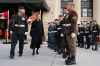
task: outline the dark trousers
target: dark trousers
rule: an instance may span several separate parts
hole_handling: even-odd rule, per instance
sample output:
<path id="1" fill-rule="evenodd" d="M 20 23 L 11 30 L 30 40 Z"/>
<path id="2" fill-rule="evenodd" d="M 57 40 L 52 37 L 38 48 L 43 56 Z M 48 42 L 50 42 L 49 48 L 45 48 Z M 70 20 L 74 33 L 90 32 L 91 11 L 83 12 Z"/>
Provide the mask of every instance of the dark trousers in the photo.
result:
<path id="1" fill-rule="evenodd" d="M 84 48 L 84 43 L 85 45 L 84 39 L 84 35 L 82 35 L 80 34 L 77 39 L 78 39 L 78 46 L 82 48 Z"/>
<path id="2" fill-rule="evenodd" d="M 97 35 L 96 34 L 92 34 L 92 48 L 93 50 L 97 50 L 98 48 L 98 46 L 96 42 L 96 37 Z"/>
<path id="3" fill-rule="evenodd" d="M 15 52 L 15 48 L 17 44 L 18 39 L 19 41 L 19 54 L 22 54 L 23 53 L 24 43 L 24 32 L 13 32 L 12 35 L 11 43 L 12 41 L 11 46 L 10 55 L 13 56 L 14 56 Z"/>
<path id="4" fill-rule="evenodd" d="M 91 40 L 88 34 L 86 37 L 86 42 L 85 46 L 86 44 L 85 48 L 88 49 L 89 49 L 91 44 L 90 40 Z"/>

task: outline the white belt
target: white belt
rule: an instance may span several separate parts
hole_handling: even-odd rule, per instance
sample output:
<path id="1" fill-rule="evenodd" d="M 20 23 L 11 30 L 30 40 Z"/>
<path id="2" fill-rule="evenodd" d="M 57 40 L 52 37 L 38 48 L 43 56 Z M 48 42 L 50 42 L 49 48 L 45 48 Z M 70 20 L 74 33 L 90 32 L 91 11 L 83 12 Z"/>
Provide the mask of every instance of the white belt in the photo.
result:
<path id="1" fill-rule="evenodd" d="M 85 32 L 81 32 L 79 33 L 83 33 Z"/>
<path id="2" fill-rule="evenodd" d="M 90 33 L 88 31 L 85 33 Z"/>
<path id="3" fill-rule="evenodd" d="M 57 28 L 59 30 L 63 28 Z"/>
<path id="4" fill-rule="evenodd" d="M 25 25 L 21 25 L 15 24 L 15 27 L 25 27 Z"/>
<path id="5" fill-rule="evenodd" d="M 64 26 L 68 27 L 72 25 L 70 24 L 63 24 L 63 26 Z"/>
<path id="6" fill-rule="evenodd" d="M 49 33 L 56 33 L 58 31 L 49 31 Z"/>
<path id="7" fill-rule="evenodd" d="M 92 32 L 96 32 L 98 31 L 94 31 Z"/>
<path id="8" fill-rule="evenodd" d="M 60 37 L 64 37 L 64 33 L 63 35 L 61 32 Z"/>

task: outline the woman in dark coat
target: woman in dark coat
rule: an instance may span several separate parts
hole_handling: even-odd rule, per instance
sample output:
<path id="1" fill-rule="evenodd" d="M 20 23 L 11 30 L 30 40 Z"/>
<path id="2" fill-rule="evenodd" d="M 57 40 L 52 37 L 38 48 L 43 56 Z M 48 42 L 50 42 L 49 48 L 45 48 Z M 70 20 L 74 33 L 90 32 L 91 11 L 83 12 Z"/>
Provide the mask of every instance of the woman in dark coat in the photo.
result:
<path id="1" fill-rule="evenodd" d="M 36 54 L 39 54 L 39 50 L 40 46 L 42 43 L 42 39 L 44 35 L 43 25 L 42 21 L 38 18 L 39 14 L 39 12 L 33 12 L 32 19 L 33 19 L 31 25 L 31 27 L 30 34 L 32 38 L 30 47 L 33 51 L 32 55 L 35 55 L 35 51 L 36 49 Z M 35 17 L 35 18 L 34 19 L 34 17 Z"/>

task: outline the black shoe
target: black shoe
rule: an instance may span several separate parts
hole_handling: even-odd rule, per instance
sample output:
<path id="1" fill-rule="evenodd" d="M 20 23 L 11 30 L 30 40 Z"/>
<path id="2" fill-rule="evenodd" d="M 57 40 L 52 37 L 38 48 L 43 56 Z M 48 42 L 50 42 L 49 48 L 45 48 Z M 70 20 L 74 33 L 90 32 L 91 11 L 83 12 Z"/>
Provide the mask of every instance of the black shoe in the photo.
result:
<path id="1" fill-rule="evenodd" d="M 92 48 L 93 51 L 98 51 L 98 49 L 97 48 L 93 49 L 95 48 Z"/>
<path id="2" fill-rule="evenodd" d="M 68 65 L 69 65 L 70 61 L 71 63 L 71 58 L 69 56 L 68 59 L 65 60 L 65 64 Z"/>
<path id="3" fill-rule="evenodd" d="M 39 52 L 40 51 L 36 50 L 36 54 L 39 54 Z"/>
<path id="4" fill-rule="evenodd" d="M 14 56 L 9 56 L 10 59 L 14 59 Z"/>
<path id="5" fill-rule="evenodd" d="M 32 53 L 33 57 L 35 54 L 36 53 Z"/>
<path id="6" fill-rule="evenodd" d="M 33 48 L 33 52 L 32 54 L 34 57 L 35 53 L 35 50 Z"/>
<path id="7" fill-rule="evenodd" d="M 76 64 L 76 60 L 74 55 L 73 57 L 72 55 L 70 65 L 72 65 Z"/>
<path id="8" fill-rule="evenodd" d="M 22 57 L 22 54 L 19 54 L 19 57 Z"/>
<path id="9" fill-rule="evenodd" d="M 75 57 L 70 57 L 72 58 L 68 58 L 68 60 L 65 60 L 66 65 L 72 65 L 76 64 L 76 62 Z"/>
<path id="10" fill-rule="evenodd" d="M 9 55 L 10 59 L 14 59 L 14 54 L 15 56 L 14 52 L 10 52 L 10 57 Z"/>
<path id="11" fill-rule="evenodd" d="M 58 53 L 59 55 L 62 54 L 61 50 L 58 50 Z"/>
<path id="12" fill-rule="evenodd" d="M 64 54 L 63 53 L 62 58 L 66 58 L 67 56 L 68 55 Z"/>

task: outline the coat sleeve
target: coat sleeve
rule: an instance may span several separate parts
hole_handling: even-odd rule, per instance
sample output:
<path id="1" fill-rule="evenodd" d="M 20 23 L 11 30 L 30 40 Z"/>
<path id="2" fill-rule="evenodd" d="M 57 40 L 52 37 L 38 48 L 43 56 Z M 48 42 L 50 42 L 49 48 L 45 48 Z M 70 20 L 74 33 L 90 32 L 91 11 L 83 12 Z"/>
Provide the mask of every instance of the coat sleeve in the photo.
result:
<path id="1" fill-rule="evenodd" d="M 10 21 L 9 27 L 9 31 L 14 31 L 14 28 L 16 20 L 16 16 L 12 16 L 11 20 Z"/>
<path id="2" fill-rule="evenodd" d="M 25 23 L 25 32 L 28 32 L 28 24 L 26 20 Z"/>
<path id="3" fill-rule="evenodd" d="M 77 29 L 77 24 L 78 16 L 77 15 L 73 15 L 71 21 L 72 25 L 72 29 L 71 32 L 75 33 L 79 32 L 77 31 L 78 27 Z"/>

